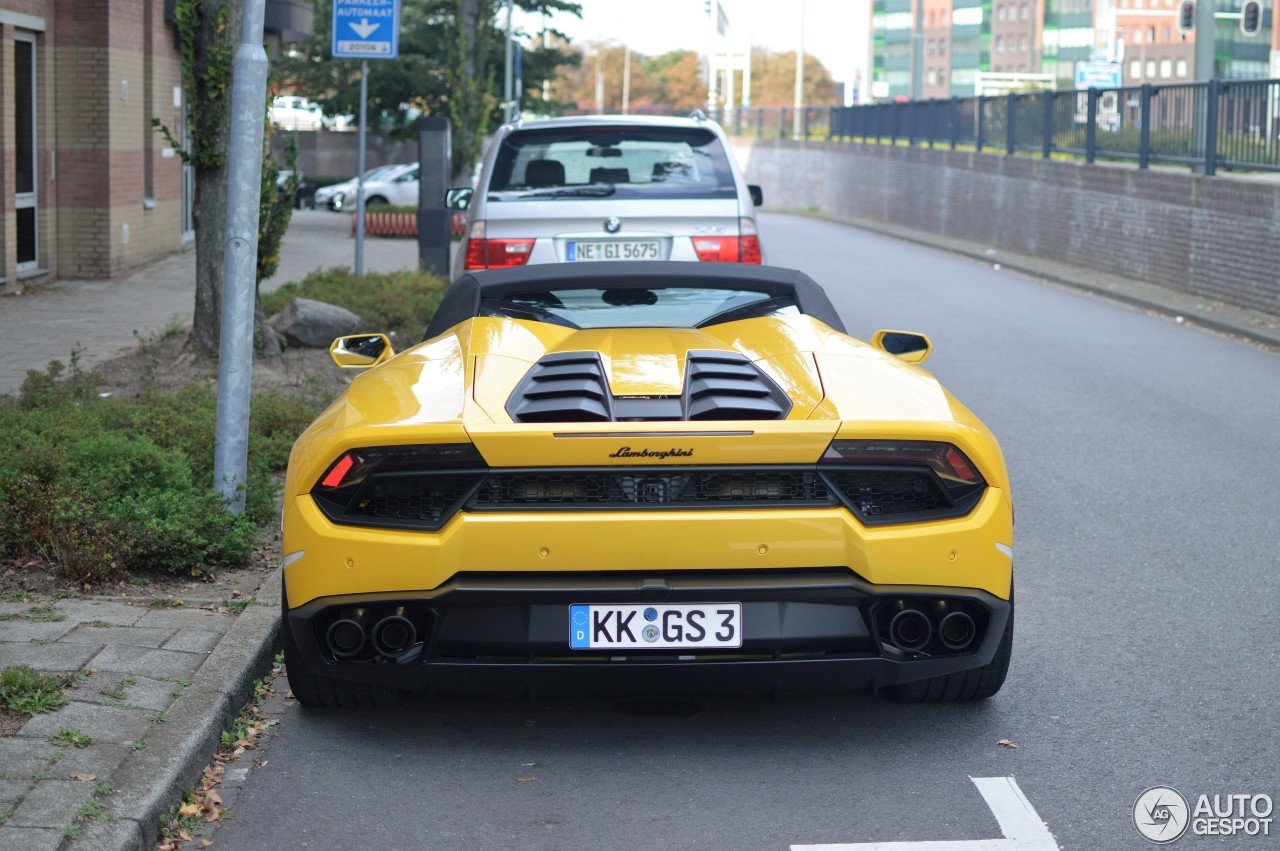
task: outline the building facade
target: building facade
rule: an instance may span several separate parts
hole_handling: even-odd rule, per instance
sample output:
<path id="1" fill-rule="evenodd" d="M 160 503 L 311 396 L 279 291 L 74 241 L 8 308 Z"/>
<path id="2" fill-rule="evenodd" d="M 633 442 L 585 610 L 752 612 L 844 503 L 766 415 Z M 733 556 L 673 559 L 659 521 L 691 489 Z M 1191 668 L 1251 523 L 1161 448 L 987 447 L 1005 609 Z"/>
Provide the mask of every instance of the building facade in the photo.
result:
<path id="1" fill-rule="evenodd" d="M 0 0 L 0 292 L 19 292 L 24 282 L 57 278 L 112 278 L 183 247 L 193 238 L 194 178 L 168 141 L 151 126 L 156 118 L 180 139 L 184 137 L 184 109 L 173 0 Z M 267 18 L 276 39 L 301 36 L 311 29 L 312 6 L 305 0 L 269 0 Z"/>

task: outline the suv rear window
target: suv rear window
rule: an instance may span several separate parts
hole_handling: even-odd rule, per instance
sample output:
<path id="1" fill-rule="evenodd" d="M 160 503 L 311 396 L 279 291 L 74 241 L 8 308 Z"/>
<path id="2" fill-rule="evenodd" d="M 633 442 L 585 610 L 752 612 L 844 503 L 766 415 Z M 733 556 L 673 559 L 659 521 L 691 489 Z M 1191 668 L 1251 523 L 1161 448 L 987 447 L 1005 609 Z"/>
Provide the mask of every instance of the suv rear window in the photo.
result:
<path id="1" fill-rule="evenodd" d="M 724 148 L 714 133 L 705 129 L 632 126 L 616 127 L 585 127 L 514 131 L 504 139 L 496 159 L 486 198 L 491 201 L 542 200 L 561 198 L 606 197 L 668 199 L 737 198 L 736 187 Z"/>

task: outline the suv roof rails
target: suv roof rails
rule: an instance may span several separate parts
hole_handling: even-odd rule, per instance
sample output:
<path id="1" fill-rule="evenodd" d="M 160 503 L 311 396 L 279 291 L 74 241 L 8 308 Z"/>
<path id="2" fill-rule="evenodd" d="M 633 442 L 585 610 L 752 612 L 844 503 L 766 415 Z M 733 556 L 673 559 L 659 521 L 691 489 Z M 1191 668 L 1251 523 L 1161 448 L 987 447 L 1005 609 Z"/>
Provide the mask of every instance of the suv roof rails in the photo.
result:
<path id="1" fill-rule="evenodd" d="M 700 121 L 707 121 L 708 119 L 707 115 L 701 109 L 695 108 L 690 112 L 688 117 Z"/>

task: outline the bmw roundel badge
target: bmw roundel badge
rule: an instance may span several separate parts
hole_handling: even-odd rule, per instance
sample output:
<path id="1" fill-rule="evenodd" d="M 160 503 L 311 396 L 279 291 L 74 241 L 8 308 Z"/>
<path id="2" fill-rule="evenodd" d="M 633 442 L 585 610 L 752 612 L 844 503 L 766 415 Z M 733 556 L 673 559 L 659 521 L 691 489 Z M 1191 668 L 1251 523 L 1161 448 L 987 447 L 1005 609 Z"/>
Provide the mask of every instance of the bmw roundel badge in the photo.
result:
<path id="1" fill-rule="evenodd" d="M 605 231 L 612 234 L 620 231 L 621 225 L 621 221 L 616 217 L 610 217 L 604 221 L 604 227 Z"/>

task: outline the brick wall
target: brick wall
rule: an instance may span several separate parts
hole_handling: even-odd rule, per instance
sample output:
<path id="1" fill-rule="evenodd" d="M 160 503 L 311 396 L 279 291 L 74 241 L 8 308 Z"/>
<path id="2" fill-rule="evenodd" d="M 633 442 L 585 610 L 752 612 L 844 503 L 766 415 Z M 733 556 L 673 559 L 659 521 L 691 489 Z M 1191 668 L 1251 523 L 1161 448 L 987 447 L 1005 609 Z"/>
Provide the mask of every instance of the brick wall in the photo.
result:
<path id="1" fill-rule="evenodd" d="M 1280 184 L 1230 176 L 1204 177 L 1182 172 L 1063 162 L 1036 158 L 850 143 L 742 140 L 734 147 L 750 181 L 763 187 L 767 209 L 816 209 L 837 215 L 897 225 L 1140 280 L 1280 315 Z"/>

